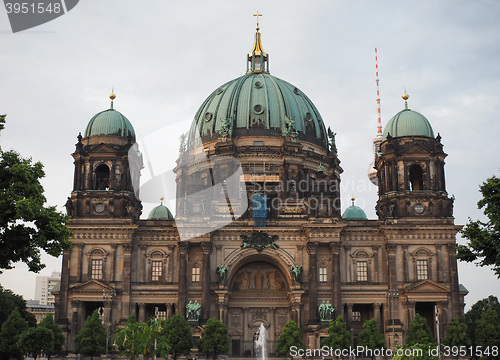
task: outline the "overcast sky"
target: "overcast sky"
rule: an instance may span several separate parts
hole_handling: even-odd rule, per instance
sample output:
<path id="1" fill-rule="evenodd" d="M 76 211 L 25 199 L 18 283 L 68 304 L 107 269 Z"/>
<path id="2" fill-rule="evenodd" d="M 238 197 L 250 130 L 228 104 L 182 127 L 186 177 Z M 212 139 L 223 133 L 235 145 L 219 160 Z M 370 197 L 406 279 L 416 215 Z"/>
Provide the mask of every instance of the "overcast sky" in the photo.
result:
<path id="1" fill-rule="evenodd" d="M 350 205 L 349 198 L 354 195 L 370 219 L 375 219 L 376 187 L 369 183 L 366 174 L 373 157 L 372 144 L 377 124 L 374 47 L 378 47 L 382 117 L 383 126 L 405 106 L 401 96 L 405 88 L 410 96 L 409 107 L 425 115 L 432 124 L 435 134 L 440 133 L 447 157 L 446 165 L 447 192 L 456 196 L 454 215 L 457 224 L 465 224 L 468 217 L 482 218 L 477 206 L 481 181 L 499 172 L 500 94 L 500 2 L 494 0 L 348 1 L 162 1 L 84 0 L 64 16 L 30 30 L 12 34 L 5 10 L 0 10 L 0 62 L 1 66 L 0 113 L 8 113 L 6 128 L 0 135 L 3 150 L 13 149 L 44 164 L 47 177 L 43 181 L 49 203 L 61 209 L 72 190 L 73 178 L 72 154 L 78 133 L 83 132 L 92 115 L 109 107 L 108 96 L 113 86 L 116 94 L 115 107 L 133 123 L 138 139 L 163 139 L 154 149 L 164 162 L 153 166 L 173 168 L 177 154 L 180 134 L 187 131 L 197 109 L 211 92 L 224 83 L 240 76 L 246 71 L 246 54 L 252 49 L 257 9 L 263 15 L 260 19 L 263 47 L 270 57 L 270 73 L 299 87 L 315 104 L 325 121 L 337 134 L 338 153 L 344 172 L 341 178 L 343 209 Z M 500 282 L 490 270 L 459 262 L 459 281 L 469 289 L 466 308 L 490 294 L 500 297 Z M 0 274 L 0 284 L 29 299 L 33 298 L 36 274 L 29 273 L 25 264 Z M 60 270 L 61 260 L 43 256 L 48 267 L 40 273 L 46 275 Z M 146 216 L 154 204 L 144 204 Z"/>

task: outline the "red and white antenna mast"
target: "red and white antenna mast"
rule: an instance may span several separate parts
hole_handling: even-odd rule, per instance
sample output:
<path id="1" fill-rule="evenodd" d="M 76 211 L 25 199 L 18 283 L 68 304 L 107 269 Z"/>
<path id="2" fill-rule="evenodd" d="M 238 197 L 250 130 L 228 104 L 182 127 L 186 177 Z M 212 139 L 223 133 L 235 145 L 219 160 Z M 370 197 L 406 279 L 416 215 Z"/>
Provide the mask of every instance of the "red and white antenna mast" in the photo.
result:
<path id="1" fill-rule="evenodd" d="M 375 48 L 375 56 L 376 74 L 377 104 L 377 113 L 378 117 L 377 136 L 373 140 L 373 147 L 375 158 L 377 155 L 380 150 L 380 145 L 383 139 L 382 134 L 381 116 L 380 97 L 379 84 L 378 61 L 378 57 L 377 48 Z M 375 168 L 375 160 L 370 165 L 368 171 L 368 176 L 370 180 L 374 185 L 378 186 L 378 178 L 377 171 Z"/>
<path id="2" fill-rule="evenodd" d="M 377 138 L 382 139 L 382 135 L 381 116 L 380 97 L 379 86 L 379 82 L 378 61 L 378 57 L 377 48 L 375 48 L 375 58 L 376 76 L 377 101 L 377 109 L 378 121 L 377 134 Z"/>

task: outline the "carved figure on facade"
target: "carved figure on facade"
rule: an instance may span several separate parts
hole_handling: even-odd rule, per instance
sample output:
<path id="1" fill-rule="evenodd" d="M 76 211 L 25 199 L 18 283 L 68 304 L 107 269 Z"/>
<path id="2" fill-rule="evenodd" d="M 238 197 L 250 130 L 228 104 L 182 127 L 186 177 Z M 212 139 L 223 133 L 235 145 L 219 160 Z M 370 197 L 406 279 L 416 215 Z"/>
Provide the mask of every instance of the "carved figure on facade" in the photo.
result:
<path id="1" fill-rule="evenodd" d="M 302 275 L 303 271 L 303 267 L 302 265 L 296 266 L 291 265 L 291 271 L 294 277 L 295 282 L 298 284 L 302 283 L 301 282 Z"/>
<path id="2" fill-rule="evenodd" d="M 194 302 L 191 299 L 188 304 L 186 306 L 186 316 L 188 321 L 199 321 L 199 320 L 201 313 L 201 303 L 200 305 L 196 299 Z"/>
<path id="3" fill-rule="evenodd" d="M 222 266 L 217 265 L 216 269 L 219 279 L 219 284 L 224 284 L 228 269 L 226 265 Z"/>
<path id="4" fill-rule="evenodd" d="M 283 131 L 283 135 L 285 138 L 289 138 L 294 139 L 297 137 L 297 131 L 295 128 L 295 120 L 286 116 L 285 117 L 285 128 Z"/>
<path id="5" fill-rule="evenodd" d="M 279 249 L 279 246 L 273 243 L 278 239 L 278 236 L 276 235 L 271 236 L 264 232 L 259 231 L 253 232 L 250 236 L 244 235 L 240 235 L 243 242 L 242 249 L 250 248 L 254 248 L 259 252 L 267 248 L 275 249 L 275 250 Z"/>
<path id="6" fill-rule="evenodd" d="M 232 123 L 231 119 L 227 118 L 223 120 L 221 125 L 221 129 L 219 132 L 219 139 L 229 137 L 233 136 L 232 135 L 232 131 L 233 131 L 232 127 Z"/>
<path id="7" fill-rule="evenodd" d="M 179 136 L 180 141 L 179 152 L 181 153 L 185 151 L 186 150 L 187 134 L 181 134 L 180 138 Z"/>
<path id="8" fill-rule="evenodd" d="M 337 151 L 335 139 L 336 133 L 333 132 L 330 127 L 329 127 L 327 131 L 328 139 L 329 139 L 328 143 L 329 147 L 329 150 L 333 152 L 333 151 Z"/>
<path id="9" fill-rule="evenodd" d="M 334 312 L 334 308 L 333 307 L 330 303 L 329 301 L 324 301 L 319 305 L 318 310 L 320 316 L 320 320 L 323 321 L 330 321 L 332 318 Z"/>

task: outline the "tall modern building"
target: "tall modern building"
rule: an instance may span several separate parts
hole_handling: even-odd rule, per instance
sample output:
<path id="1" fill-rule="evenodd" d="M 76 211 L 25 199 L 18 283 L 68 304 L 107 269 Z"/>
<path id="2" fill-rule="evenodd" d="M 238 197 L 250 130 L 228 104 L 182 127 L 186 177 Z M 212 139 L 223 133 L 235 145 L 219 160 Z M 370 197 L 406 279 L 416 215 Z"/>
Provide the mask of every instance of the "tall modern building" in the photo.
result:
<path id="1" fill-rule="evenodd" d="M 55 305 L 55 295 L 50 291 L 59 286 L 61 278 L 61 272 L 54 272 L 49 276 L 37 276 L 36 278 L 35 291 L 35 295 L 34 300 L 38 300 L 40 305 Z"/>
<path id="2" fill-rule="evenodd" d="M 141 322 L 153 316 L 156 307 L 165 318 L 177 313 L 188 316 L 195 336 L 199 336 L 208 318 L 218 318 L 228 326 L 232 357 L 253 354 L 252 341 L 261 323 L 268 329 L 270 344 L 276 341 L 284 325 L 293 318 L 304 330 L 304 341 L 309 348 L 316 348 L 327 334 L 328 320 L 341 314 L 355 342 L 365 320 L 375 317 L 390 347 L 401 344 L 410 323 L 417 312 L 425 317 L 435 333 L 434 319 L 437 311 L 443 336 L 445 326 L 456 316 L 463 316 L 463 300 L 466 290 L 459 285 L 454 244 L 459 227 L 453 223 L 453 200 L 446 192 L 444 171 L 445 157 L 441 136 L 435 134 L 429 121 L 422 114 L 405 107 L 386 124 L 374 161 L 378 186 L 377 219 L 369 220 L 362 209 L 353 204 L 341 215 L 340 198 L 341 168 L 333 131 L 328 128 L 316 107 L 301 89 L 272 75 L 269 68 L 269 55 L 263 49 L 258 26 L 253 47 L 245 56 L 246 70 L 244 75 L 219 86 L 203 101 L 181 146 L 176 168 L 177 201 L 174 217 L 162 203 L 153 209 L 147 219 L 140 218 L 142 208 L 138 193 L 142 158 L 132 123 L 113 106 L 100 112 L 91 118 L 73 153 L 75 169 L 73 190 L 66 206 L 70 215 L 73 247 L 64 253 L 60 291 L 57 295 L 57 320 L 67 336 L 66 350 L 73 351 L 76 334 L 93 309 L 112 304 L 105 323 L 112 328 L 120 327 L 134 311 Z M 192 304 L 201 305 L 199 316 L 190 312 Z"/>

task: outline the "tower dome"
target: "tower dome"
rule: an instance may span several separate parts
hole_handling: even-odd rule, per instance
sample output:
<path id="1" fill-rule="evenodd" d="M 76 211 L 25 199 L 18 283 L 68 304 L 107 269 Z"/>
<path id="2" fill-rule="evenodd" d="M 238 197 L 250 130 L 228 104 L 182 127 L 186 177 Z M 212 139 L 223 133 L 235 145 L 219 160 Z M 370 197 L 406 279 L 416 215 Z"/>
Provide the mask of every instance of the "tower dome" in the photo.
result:
<path id="1" fill-rule="evenodd" d="M 415 111 L 409 109 L 406 100 L 410 97 L 405 93 L 402 98 L 405 100 L 405 109 L 399 112 L 393 117 L 391 119 L 386 126 L 383 133 L 383 141 L 387 140 L 388 135 L 394 138 L 395 137 L 411 136 L 434 137 L 434 133 L 430 123 L 425 116 Z"/>
<path id="2" fill-rule="evenodd" d="M 121 113 L 113 108 L 113 101 L 116 97 L 113 92 L 110 94 L 111 104 L 110 109 L 105 110 L 98 113 L 92 117 L 87 126 L 84 135 L 86 137 L 100 135 L 105 135 L 118 136 L 126 138 L 130 136 L 135 142 L 135 132 L 133 127 L 129 120 Z"/>
<path id="3" fill-rule="evenodd" d="M 343 220 L 368 220 L 368 219 L 364 210 L 359 207 L 354 205 L 354 198 L 352 198 L 352 205 L 347 208 L 344 212 L 342 216 Z"/>
<path id="4" fill-rule="evenodd" d="M 169 209 L 161 203 L 161 204 L 152 209 L 148 216 L 148 220 L 169 220 L 173 219 L 173 217 Z"/>

